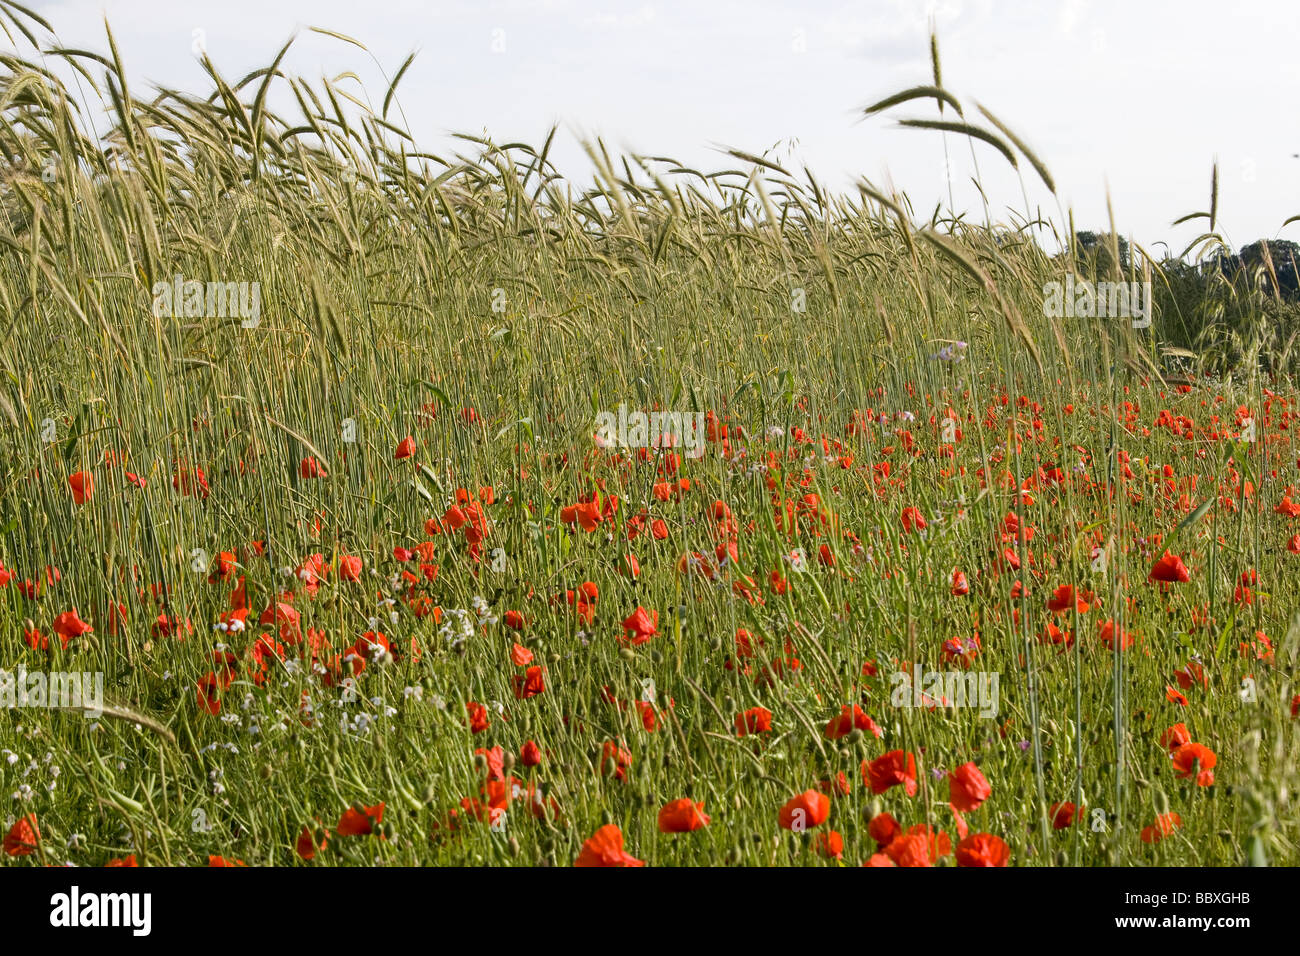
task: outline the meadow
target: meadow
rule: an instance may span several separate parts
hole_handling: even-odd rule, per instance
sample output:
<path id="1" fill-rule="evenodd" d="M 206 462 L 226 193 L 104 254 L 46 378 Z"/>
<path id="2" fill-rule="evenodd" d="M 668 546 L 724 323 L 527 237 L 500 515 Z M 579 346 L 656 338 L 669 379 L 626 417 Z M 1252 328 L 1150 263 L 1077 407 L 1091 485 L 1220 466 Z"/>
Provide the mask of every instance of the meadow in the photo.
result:
<path id="1" fill-rule="evenodd" d="M 1249 360 L 1227 371 L 1164 337 L 1177 304 L 1160 298 L 1149 329 L 1120 317 L 1044 317 L 1046 281 L 1167 281 L 1146 251 L 1080 256 L 1071 219 L 927 216 L 868 182 L 844 196 L 774 158 L 735 150 L 717 172 L 587 144 L 593 172 L 569 180 L 549 160 L 551 146 L 462 137 L 456 155 L 423 153 L 401 119 L 399 66 L 380 98 L 345 78 L 310 83 L 270 66 L 230 79 L 207 59 L 208 91 L 133 89 L 108 31 L 102 52 L 63 49 L 38 16 L 3 0 L 0 21 L 18 53 L 0 56 L 0 566 L 0 783 L 5 865 L 1037 865 L 1293 865 L 1299 860 L 1296 666 L 1300 643 L 1300 395 L 1284 370 L 1260 371 L 1261 335 L 1239 344 Z M 905 119 L 941 148 L 970 150 L 1054 191 L 1050 172 L 1015 132 L 944 87 L 936 45 L 931 83 L 871 103 L 867 115 Z M 102 675 L 103 700 L 72 702 L 26 692 L 64 674 Z M 670 435 L 596 434 L 620 410 L 676 414 Z M 1254 315 L 1273 297 L 1264 285 L 1238 302 Z M 1217 191 L 1206 214 L 1205 247 L 1216 242 Z"/>

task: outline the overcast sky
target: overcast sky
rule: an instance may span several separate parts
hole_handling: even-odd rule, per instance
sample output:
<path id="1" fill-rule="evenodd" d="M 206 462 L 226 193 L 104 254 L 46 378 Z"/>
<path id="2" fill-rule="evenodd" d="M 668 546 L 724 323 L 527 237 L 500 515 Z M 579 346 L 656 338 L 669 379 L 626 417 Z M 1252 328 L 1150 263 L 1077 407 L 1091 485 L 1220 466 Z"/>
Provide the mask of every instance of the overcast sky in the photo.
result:
<path id="1" fill-rule="evenodd" d="M 102 20 L 108 16 L 133 83 L 211 92 L 193 52 L 197 36 L 228 80 L 268 64 L 295 28 L 301 32 L 284 68 L 312 80 L 353 70 L 380 104 L 390 77 L 411 50 L 419 51 L 397 97 L 419 147 L 441 153 L 455 148 L 449 132 L 487 133 L 499 143 L 523 140 L 539 146 L 553 123 L 560 123 L 562 141 L 552 154 L 565 175 L 586 183 L 591 168 L 575 139 L 581 133 L 602 135 L 609 147 L 676 158 L 704 172 L 737 165 L 715 149 L 722 144 L 758 154 L 781 142 L 775 157 L 809 167 L 822 182 L 845 190 L 860 176 L 906 191 L 922 220 L 947 193 L 941 135 L 897 127 L 897 117 L 935 118 L 934 106 L 919 101 L 860 123 L 862 105 L 930 79 L 927 38 L 931 20 L 939 31 L 944 83 L 973 111 L 978 99 L 1025 140 L 1054 173 L 1063 209 L 1074 208 L 1077 228 L 1105 229 L 1108 184 L 1119 230 L 1147 246 L 1163 241 L 1177 254 L 1206 227 L 1204 222 L 1170 226 L 1181 214 L 1208 209 L 1212 162 L 1220 160 L 1220 230 L 1237 247 L 1264 236 L 1300 240 L 1300 222 L 1279 230 L 1284 219 L 1300 213 L 1300 61 L 1293 46 L 1300 35 L 1300 5 L 1289 2 L 1144 2 L 1140 0 L 872 0 L 856 3 L 741 0 L 456 0 L 157 0 L 29 0 L 68 46 L 106 51 Z M 974 154 L 996 221 L 1025 210 L 1020 183 L 996 151 L 977 143 Z M 948 137 L 957 206 L 982 221 L 977 195 L 968 187 L 972 154 L 965 140 Z M 1029 201 L 1058 222 L 1057 205 L 1025 164 Z M 306 31 L 310 25 L 332 29 L 364 42 L 378 63 L 351 45 Z"/>

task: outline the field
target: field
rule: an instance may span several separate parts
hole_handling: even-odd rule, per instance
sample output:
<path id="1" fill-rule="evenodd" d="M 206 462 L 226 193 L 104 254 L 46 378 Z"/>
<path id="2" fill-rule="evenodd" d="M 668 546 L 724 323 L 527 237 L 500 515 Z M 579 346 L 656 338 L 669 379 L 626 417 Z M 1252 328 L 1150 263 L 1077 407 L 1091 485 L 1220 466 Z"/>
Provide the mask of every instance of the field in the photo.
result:
<path id="1" fill-rule="evenodd" d="M 399 81 L 369 100 L 347 83 L 307 83 L 270 68 L 193 93 L 131 89 L 109 33 L 102 52 L 60 50 L 38 20 L 3 3 L 0 20 L 16 45 L 33 39 L 46 56 L 0 56 L 0 325 L 0 699 L 0 788 L 5 864 L 150 865 L 1293 865 L 1299 861 L 1296 658 L 1300 648 L 1300 391 L 1256 362 L 1209 376 L 1194 351 L 1166 347 L 1170 305 L 1146 328 L 1125 318 L 1043 316 L 1043 283 L 1079 278 L 1163 281 L 1162 265 L 1135 255 L 1122 276 L 1076 256 L 1072 228 L 923 216 L 869 184 L 844 197 L 774 159 L 735 151 L 717 173 L 588 145 L 595 177 L 564 179 L 540 146 L 464 138 L 464 156 L 424 154 L 402 126 Z M 921 133 L 1052 186 L 1049 172 L 1014 133 L 942 87 L 936 49 L 934 84 L 882 100 L 873 114 L 927 114 Z M 58 693 L 83 674 L 80 700 Z"/>

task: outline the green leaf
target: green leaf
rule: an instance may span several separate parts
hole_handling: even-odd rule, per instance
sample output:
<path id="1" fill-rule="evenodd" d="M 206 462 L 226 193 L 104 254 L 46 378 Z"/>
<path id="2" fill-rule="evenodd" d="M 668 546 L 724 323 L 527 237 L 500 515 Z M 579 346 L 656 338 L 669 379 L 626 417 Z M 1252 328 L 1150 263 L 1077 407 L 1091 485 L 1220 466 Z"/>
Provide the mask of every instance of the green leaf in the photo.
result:
<path id="1" fill-rule="evenodd" d="M 1194 525 L 1209 512 L 1217 499 L 1212 496 L 1199 506 L 1175 528 L 1174 532 L 1161 544 L 1167 551 L 1184 530 Z"/>

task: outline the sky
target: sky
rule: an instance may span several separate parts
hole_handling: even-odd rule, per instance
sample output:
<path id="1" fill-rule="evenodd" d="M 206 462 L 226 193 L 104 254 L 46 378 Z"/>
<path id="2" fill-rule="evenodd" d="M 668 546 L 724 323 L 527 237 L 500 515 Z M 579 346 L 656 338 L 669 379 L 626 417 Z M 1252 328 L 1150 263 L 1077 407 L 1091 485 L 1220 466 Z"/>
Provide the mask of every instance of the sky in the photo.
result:
<path id="1" fill-rule="evenodd" d="M 870 0 L 866 2 L 747 0 L 474 0 L 218 0 L 27 0 L 52 26 L 65 46 L 106 52 L 104 17 L 110 22 L 137 98 L 152 85 L 210 93 L 194 50 L 202 45 L 229 81 L 268 64 L 293 32 L 299 33 L 282 69 L 312 80 L 354 72 L 378 109 L 390 78 L 410 52 L 418 51 L 397 92 L 402 115 L 419 148 L 438 154 L 472 150 L 453 131 L 540 146 L 553 124 L 561 125 L 551 156 L 566 177 L 585 185 L 592 174 L 579 137 L 600 135 L 609 149 L 675 158 L 702 172 L 738 167 L 722 150 L 729 146 L 808 169 L 833 191 L 851 192 L 859 178 L 906 193 L 921 222 L 952 192 L 957 209 L 983 222 L 981 199 L 969 182 L 977 166 L 994 222 L 1023 222 L 1026 206 L 1060 225 L 1072 209 L 1077 229 L 1106 230 L 1108 193 L 1118 230 L 1159 255 L 1180 253 L 1208 227 L 1204 220 L 1172 226 L 1181 215 L 1209 209 L 1212 164 L 1219 161 L 1219 231 L 1236 248 L 1263 237 L 1300 240 L 1300 223 L 1281 224 L 1300 211 L 1300 61 L 1292 49 L 1300 30 L 1300 6 L 1294 3 L 1121 0 Z M 1053 198 L 1025 162 L 1019 176 L 993 148 L 947 135 L 947 175 L 943 135 L 898 126 L 900 118 L 937 119 L 932 101 L 917 101 L 867 119 L 861 108 L 891 93 L 932 81 L 927 38 L 932 24 L 939 34 L 944 86 L 960 98 L 971 120 L 980 102 L 1019 135 L 1051 170 L 1059 193 Z M 314 25 L 356 38 L 370 51 L 308 30 Z M 291 100 L 272 97 L 281 113 Z"/>

